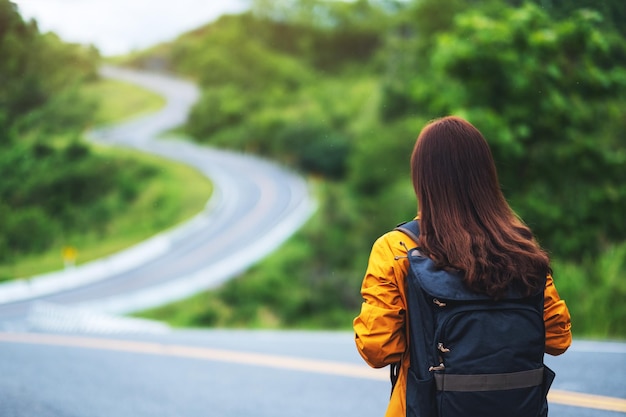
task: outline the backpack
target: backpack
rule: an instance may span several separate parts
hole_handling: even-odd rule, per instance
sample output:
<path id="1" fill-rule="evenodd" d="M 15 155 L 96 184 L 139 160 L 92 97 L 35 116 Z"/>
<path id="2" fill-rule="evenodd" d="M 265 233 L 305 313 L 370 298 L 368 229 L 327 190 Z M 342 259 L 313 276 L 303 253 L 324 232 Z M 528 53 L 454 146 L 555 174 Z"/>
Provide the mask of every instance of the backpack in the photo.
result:
<path id="1" fill-rule="evenodd" d="M 423 255 L 418 248 L 406 249 L 410 266 L 406 281 L 410 340 L 410 366 L 407 377 L 407 417 L 546 417 L 548 412 L 547 393 L 555 375 L 543 362 L 545 347 L 545 330 L 543 318 L 543 290 L 529 297 L 524 297 L 512 290 L 502 299 L 496 300 L 467 289 L 459 272 L 437 269 L 431 259 Z M 400 225 L 396 228 L 418 242 L 419 223 L 415 220 Z"/>

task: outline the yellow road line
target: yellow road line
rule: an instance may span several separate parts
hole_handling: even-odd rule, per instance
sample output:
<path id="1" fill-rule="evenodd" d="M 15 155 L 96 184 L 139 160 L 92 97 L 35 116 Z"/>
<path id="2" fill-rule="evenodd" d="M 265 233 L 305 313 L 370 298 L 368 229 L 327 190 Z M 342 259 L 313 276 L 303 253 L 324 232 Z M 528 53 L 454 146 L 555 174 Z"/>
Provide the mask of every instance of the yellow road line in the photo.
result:
<path id="1" fill-rule="evenodd" d="M 216 361 L 267 367 L 348 377 L 388 381 L 388 372 L 372 369 L 364 365 L 358 365 L 339 362 L 299 358 L 265 354 L 234 351 L 158 343 L 61 335 L 30 333 L 0 333 L 0 342 L 74 347 L 103 350 L 138 353 Z M 550 390 L 548 397 L 550 403 L 571 406 L 626 413 L 626 399 L 558 390 Z"/>
<path id="2" fill-rule="evenodd" d="M 549 390 L 548 399 L 550 403 L 586 408 L 609 411 L 621 412 L 626 413 L 626 399 L 604 396 L 587 394 L 575 392 L 571 392 L 559 390 Z"/>
<path id="3" fill-rule="evenodd" d="M 47 334 L 27 333 L 0 333 L 0 342 L 6 342 L 61 346 L 67 346 L 102 350 L 117 351 L 208 360 L 300 371 L 379 380 L 388 379 L 388 375 L 362 365 L 350 364 L 339 362 L 307 359 L 274 355 L 196 347 L 147 342 L 132 341 Z"/>

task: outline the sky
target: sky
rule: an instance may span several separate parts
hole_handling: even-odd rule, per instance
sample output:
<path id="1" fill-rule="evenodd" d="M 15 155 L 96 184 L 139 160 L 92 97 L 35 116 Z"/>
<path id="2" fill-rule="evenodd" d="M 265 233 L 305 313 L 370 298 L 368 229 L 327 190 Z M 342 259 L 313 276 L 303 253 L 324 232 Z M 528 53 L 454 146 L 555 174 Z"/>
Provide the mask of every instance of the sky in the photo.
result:
<path id="1" fill-rule="evenodd" d="M 35 19 L 41 32 L 55 31 L 63 40 L 73 43 L 94 44 L 104 56 L 123 54 L 176 38 L 178 35 L 214 20 L 223 14 L 243 12 L 246 8 L 249 0 L 10 0 L 17 4 L 19 12 L 25 20 Z"/>

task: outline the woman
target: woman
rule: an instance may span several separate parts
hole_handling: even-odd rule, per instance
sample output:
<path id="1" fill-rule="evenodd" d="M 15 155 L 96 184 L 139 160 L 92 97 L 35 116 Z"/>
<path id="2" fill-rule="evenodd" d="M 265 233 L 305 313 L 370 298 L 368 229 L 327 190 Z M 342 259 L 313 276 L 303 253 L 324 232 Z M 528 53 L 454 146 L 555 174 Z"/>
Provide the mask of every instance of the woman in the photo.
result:
<path id="1" fill-rule="evenodd" d="M 552 279 L 548 256 L 535 241 L 531 232 L 512 211 L 501 192 L 491 151 L 481 133 L 470 123 L 458 117 L 446 117 L 429 123 L 419 135 L 411 157 L 411 173 L 419 208 L 418 218 L 421 231 L 417 242 L 412 242 L 440 268 L 450 268 L 463 271 L 463 280 L 470 289 L 497 299 L 503 296 L 510 287 L 529 295 L 545 284 L 544 293 L 545 351 L 553 356 L 563 353 L 571 343 L 570 318 L 566 304 L 559 297 Z M 407 305 L 405 279 L 408 268 L 406 235 L 399 231 L 391 231 L 378 239 L 373 246 L 361 291 L 364 299 L 361 312 L 353 322 L 357 347 L 361 355 L 370 366 L 378 368 L 400 362 L 398 377 L 387 410 L 386 417 L 406 417 L 406 382 L 409 365 Z"/>

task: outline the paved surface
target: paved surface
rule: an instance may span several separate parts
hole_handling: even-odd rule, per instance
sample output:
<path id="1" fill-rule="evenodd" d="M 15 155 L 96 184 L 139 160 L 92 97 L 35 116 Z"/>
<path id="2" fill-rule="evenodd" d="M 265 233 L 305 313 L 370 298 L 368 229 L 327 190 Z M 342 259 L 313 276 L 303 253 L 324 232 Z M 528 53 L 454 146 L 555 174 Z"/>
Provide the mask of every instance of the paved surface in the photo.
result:
<path id="1" fill-rule="evenodd" d="M 228 330 L 174 331 L 162 334 L 98 337 L 72 334 L 0 333 L 0 414 L 4 417 L 68 417 L 72 416 L 109 417 L 209 416 L 232 417 L 290 417 L 349 416 L 382 417 L 389 397 L 388 370 L 372 370 L 366 366 L 356 352 L 350 332 L 295 332 Z M 550 397 L 550 417 L 617 417 L 626 414 L 625 377 L 626 344 L 575 341 L 573 347 L 563 356 L 548 359 L 548 364 L 558 373 Z M 591 397 L 581 393 L 594 393 Z"/>

